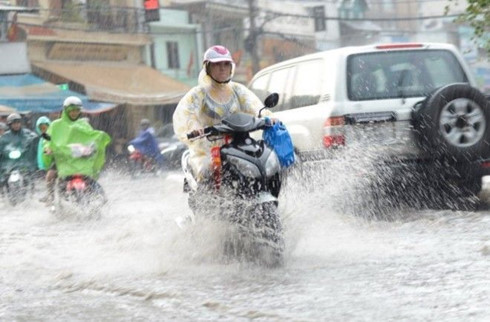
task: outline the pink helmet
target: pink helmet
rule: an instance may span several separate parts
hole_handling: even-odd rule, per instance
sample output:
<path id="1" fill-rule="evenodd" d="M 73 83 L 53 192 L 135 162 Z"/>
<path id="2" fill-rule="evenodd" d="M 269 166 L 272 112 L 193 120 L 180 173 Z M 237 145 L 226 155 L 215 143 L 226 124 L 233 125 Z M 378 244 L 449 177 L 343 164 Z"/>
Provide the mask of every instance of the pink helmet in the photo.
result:
<path id="1" fill-rule="evenodd" d="M 226 47 L 219 45 L 215 45 L 206 50 L 204 54 L 203 60 L 203 64 L 205 64 L 208 62 L 214 63 L 217 62 L 228 61 L 232 63 L 234 63 L 230 52 Z"/>

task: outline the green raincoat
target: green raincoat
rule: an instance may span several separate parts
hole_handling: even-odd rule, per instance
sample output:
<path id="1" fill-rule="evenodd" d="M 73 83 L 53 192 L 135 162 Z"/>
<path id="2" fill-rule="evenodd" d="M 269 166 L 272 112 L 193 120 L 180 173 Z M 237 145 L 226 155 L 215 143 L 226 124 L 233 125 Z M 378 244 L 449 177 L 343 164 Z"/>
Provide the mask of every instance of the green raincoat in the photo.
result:
<path id="1" fill-rule="evenodd" d="M 52 122 L 46 133 L 51 137 L 51 141 L 45 141 L 44 148 L 49 148 L 53 153 L 49 155 L 43 154 L 43 160 L 48 167 L 55 162 L 59 177 L 64 178 L 71 175 L 78 174 L 85 175 L 90 177 L 96 179 L 105 163 L 105 151 L 107 146 L 111 140 L 110 136 L 105 132 L 93 129 L 91 125 L 85 120 L 80 119 L 73 121 L 70 119 L 65 110 L 63 110 L 61 118 Z"/>
<path id="2" fill-rule="evenodd" d="M 43 161 L 43 150 L 45 139 L 41 137 L 40 137 L 38 142 L 37 157 L 37 164 L 39 169 L 42 170 L 47 170 L 48 168 Z M 41 135 L 40 125 L 43 124 L 47 124 L 48 126 L 52 123 L 51 122 L 49 118 L 45 116 L 42 116 L 37 119 L 36 124 L 35 130 L 38 135 Z"/>
<path id="3" fill-rule="evenodd" d="M 36 171 L 36 143 L 37 136 L 34 132 L 24 128 L 21 128 L 19 132 L 6 131 L 0 138 L 0 180 L 3 180 L 5 175 L 15 168 L 28 171 Z M 8 155 L 13 151 L 18 151 L 21 153 L 19 158 L 12 158 Z"/>

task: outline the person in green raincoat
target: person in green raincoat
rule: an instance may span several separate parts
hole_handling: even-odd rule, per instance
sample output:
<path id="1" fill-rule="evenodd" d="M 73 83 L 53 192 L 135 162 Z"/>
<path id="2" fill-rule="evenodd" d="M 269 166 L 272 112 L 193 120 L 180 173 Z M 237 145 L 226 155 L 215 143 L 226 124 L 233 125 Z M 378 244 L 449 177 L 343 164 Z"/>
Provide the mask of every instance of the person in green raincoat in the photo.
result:
<path id="1" fill-rule="evenodd" d="M 72 175 L 83 175 L 90 179 L 94 185 L 99 185 L 96 181 L 105 163 L 106 147 L 111 142 L 111 138 L 106 132 L 93 129 L 91 125 L 84 119 L 80 118 L 83 105 L 81 100 L 75 96 L 70 96 L 65 99 L 63 105 L 63 110 L 60 118 L 52 122 L 47 131 L 45 136 L 43 162 L 49 167 L 55 165 L 57 172 L 59 178 L 64 179 Z"/>
<path id="2" fill-rule="evenodd" d="M 31 174 L 36 170 L 36 148 L 35 144 L 37 136 L 33 131 L 22 127 L 22 117 L 17 113 L 12 113 L 7 118 L 7 124 L 9 128 L 0 138 L 0 185 L 3 184 L 6 179 L 7 174 L 16 167 Z M 10 158 L 9 153 L 15 150 L 21 152 L 20 158 Z"/>
<path id="3" fill-rule="evenodd" d="M 35 128 L 36 132 L 39 136 L 38 146 L 37 151 L 37 165 L 42 174 L 45 174 L 46 185 L 48 193 L 39 200 L 42 202 L 47 202 L 54 193 L 52 192 L 56 178 L 56 170 L 47 166 L 43 160 L 44 146 L 45 139 L 43 138 L 43 134 L 46 133 L 52 121 L 46 116 L 42 116 L 37 119 Z"/>
<path id="4" fill-rule="evenodd" d="M 43 156 L 44 146 L 45 139 L 42 137 L 43 133 L 46 133 L 51 123 L 50 119 L 46 116 L 42 116 L 37 119 L 35 128 L 36 132 L 40 137 L 38 142 L 37 155 L 37 165 L 39 170 L 47 171 L 48 169 L 46 165 L 43 160 Z"/>

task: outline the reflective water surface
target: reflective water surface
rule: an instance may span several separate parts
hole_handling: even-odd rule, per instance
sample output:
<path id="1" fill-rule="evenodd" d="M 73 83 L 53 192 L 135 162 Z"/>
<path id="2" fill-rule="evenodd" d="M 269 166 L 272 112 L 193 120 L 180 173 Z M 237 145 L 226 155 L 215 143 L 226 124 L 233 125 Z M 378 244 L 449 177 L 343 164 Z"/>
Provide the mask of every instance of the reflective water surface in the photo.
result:
<path id="1" fill-rule="evenodd" d="M 104 173 L 100 180 L 110 200 L 100 220 L 79 220 L 72 218 L 57 218 L 36 200 L 41 196 L 42 183 L 38 184 L 35 199 L 13 209 L 1 200 L 0 234 L 0 321 L 97 321 L 228 320 L 289 321 L 395 321 L 487 321 L 490 317 L 490 211 L 401 210 L 394 220 L 367 220 L 361 216 L 338 210 L 333 205 L 338 202 L 339 194 L 330 194 L 328 190 L 306 188 L 293 180 L 288 181 L 282 195 L 280 208 L 284 221 L 286 245 L 285 266 L 273 269 L 239 261 L 225 260 L 221 254 L 219 225 L 208 223 L 181 230 L 175 223 L 175 217 L 188 213 L 185 196 L 182 192 L 182 176 L 177 172 L 159 177 L 149 177 L 133 180 L 116 172 Z"/>

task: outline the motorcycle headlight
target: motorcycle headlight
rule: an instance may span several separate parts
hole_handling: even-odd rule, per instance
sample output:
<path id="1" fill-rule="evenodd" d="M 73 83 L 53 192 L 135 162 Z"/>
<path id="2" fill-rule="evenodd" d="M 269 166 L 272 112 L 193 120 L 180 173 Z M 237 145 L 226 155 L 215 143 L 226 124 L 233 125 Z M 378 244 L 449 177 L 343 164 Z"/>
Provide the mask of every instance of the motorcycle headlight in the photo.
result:
<path id="1" fill-rule="evenodd" d="M 11 184 L 17 182 L 21 180 L 21 175 L 19 171 L 17 170 L 13 170 L 10 175 L 8 179 L 8 183 Z"/>
<path id="2" fill-rule="evenodd" d="M 280 171 L 280 164 L 277 156 L 276 153 L 271 153 L 268 158 L 265 165 L 266 175 L 268 177 L 270 177 L 274 175 Z"/>
<path id="3" fill-rule="evenodd" d="M 255 165 L 245 160 L 235 157 L 231 156 L 227 156 L 228 162 L 229 162 L 235 166 L 239 172 L 243 174 L 244 176 L 253 178 L 257 178 L 261 177 L 260 171 L 258 167 Z"/>
<path id="4" fill-rule="evenodd" d="M 132 153 L 136 150 L 135 149 L 133 145 L 128 145 L 127 150 L 130 152 L 128 153 Z"/>
<path id="5" fill-rule="evenodd" d="M 10 154 L 8 155 L 10 159 L 16 159 L 20 158 L 21 154 L 22 153 L 18 150 L 14 150 L 8 153 Z"/>

